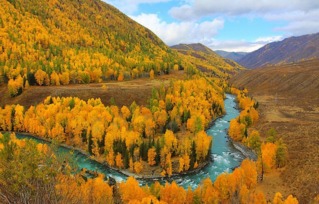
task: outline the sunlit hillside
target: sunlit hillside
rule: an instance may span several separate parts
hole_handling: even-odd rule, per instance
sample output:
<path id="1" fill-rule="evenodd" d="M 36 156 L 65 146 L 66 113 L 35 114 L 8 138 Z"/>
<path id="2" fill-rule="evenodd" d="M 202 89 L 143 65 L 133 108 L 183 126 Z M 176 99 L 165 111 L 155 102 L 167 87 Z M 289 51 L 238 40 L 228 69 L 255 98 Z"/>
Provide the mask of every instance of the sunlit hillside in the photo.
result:
<path id="1" fill-rule="evenodd" d="M 0 7 L 0 43 L 0 83 L 6 83 L 12 79 L 10 83 L 12 89 L 11 96 L 18 95 L 24 87 L 31 85 L 54 85 L 74 83 L 84 83 L 97 82 L 108 79 L 122 80 L 135 78 L 148 75 L 152 69 L 156 74 L 169 72 L 179 61 L 178 55 L 169 48 L 155 35 L 149 30 L 133 21 L 115 8 L 103 2 L 94 0 L 76 1 L 60 1 L 54 0 L 46 1 L 42 0 L 38 1 L 10 0 L 12 1 L 2 1 Z"/>
<path id="2" fill-rule="evenodd" d="M 203 72 L 208 73 L 212 76 L 217 77 L 227 77 L 240 71 L 246 69 L 240 65 L 232 60 L 223 58 L 218 55 L 213 51 L 207 47 L 201 44 L 181 44 L 179 45 L 172 46 L 172 48 L 177 50 L 180 54 L 181 57 L 190 63 L 198 69 Z"/>

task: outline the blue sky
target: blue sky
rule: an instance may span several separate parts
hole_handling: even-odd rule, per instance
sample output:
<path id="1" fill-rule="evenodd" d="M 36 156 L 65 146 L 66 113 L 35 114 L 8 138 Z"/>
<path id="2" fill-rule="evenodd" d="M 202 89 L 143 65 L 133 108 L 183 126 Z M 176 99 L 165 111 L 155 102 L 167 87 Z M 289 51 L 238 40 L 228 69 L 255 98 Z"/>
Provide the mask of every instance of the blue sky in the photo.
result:
<path id="1" fill-rule="evenodd" d="M 225 0 L 221 1 L 213 0 L 103 0 L 106 2 L 112 4 L 134 20 L 147 27 L 160 37 L 166 44 L 173 45 L 181 43 L 202 43 L 214 50 L 237 51 L 252 51 L 257 49 L 270 42 L 281 40 L 287 37 L 319 32 L 319 0 Z"/>

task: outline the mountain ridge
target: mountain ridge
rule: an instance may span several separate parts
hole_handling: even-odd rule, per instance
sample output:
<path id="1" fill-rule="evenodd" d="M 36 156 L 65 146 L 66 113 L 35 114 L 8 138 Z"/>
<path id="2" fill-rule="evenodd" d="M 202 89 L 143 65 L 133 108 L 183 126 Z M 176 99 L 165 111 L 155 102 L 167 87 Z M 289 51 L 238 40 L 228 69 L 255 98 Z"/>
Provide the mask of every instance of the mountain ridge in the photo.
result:
<path id="1" fill-rule="evenodd" d="M 255 51 L 248 54 L 238 61 L 242 65 L 248 68 L 255 68 L 265 66 L 271 64 L 282 64 L 301 61 L 306 59 L 317 58 L 319 57 L 319 33 L 314 33 L 316 34 L 311 34 L 299 36 L 295 36 L 284 39 L 285 40 L 270 43 Z"/>

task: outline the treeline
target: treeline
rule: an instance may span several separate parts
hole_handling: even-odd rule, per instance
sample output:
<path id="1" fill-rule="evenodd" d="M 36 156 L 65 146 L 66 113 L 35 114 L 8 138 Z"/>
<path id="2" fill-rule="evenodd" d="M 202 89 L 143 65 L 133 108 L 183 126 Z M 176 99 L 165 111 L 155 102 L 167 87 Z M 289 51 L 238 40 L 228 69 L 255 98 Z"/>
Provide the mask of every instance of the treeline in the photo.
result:
<path id="1" fill-rule="evenodd" d="M 248 160 L 244 160 L 239 168 L 235 169 L 233 173 L 229 174 L 220 174 L 214 183 L 210 179 L 206 179 L 197 188 L 193 190 L 189 188 L 186 190 L 178 185 L 174 182 L 161 185 L 157 182 L 149 186 L 141 187 L 135 179 L 131 177 L 125 182 L 121 183 L 113 184 L 107 179 L 100 175 L 93 179 L 84 178 L 82 173 L 75 174 L 76 168 L 73 167 L 72 162 L 64 157 L 57 156 L 51 148 L 44 144 L 37 144 L 29 140 L 17 140 L 14 134 L 0 134 L 0 198 L 3 203 L 22 203 L 26 202 L 33 203 L 144 203 L 148 204 L 155 203 L 242 203 L 256 203 L 261 204 L 267 202 L 263 193 L 256 190 L 257 180 L 257 168 L 255 162 Z M 297 199 L 290 195 L 285 200 L 280 193 L 276 193 L 271 203 L 276 204 L 282 203 L 289 204 L 294 204 L 298 203 Z"/>
<path id="2" fill-rule="evenodd" d="M 150 76 L 151 71 L 156 75 L 163 73 L 167 74 L 174 69 L 183 69 L 183 64 L 177 53 L 169 48 L 156 36 L 152 32 L 133 21 L 113 7 L 101 1 L 89 0 L 81 1 L 50 1 L 42 0 L 36 1 L 12 0 L 1 2 L 0 10 L 0 83 L 8 83 L 11 96 L 15 96 L 30 85 L 62 85 L 72 83 L 87 83 L 98 82 L 102 80 L 124 80 Z"/>
<path id="3" fill-rule="evenodd" d="M 19 105 L 7 105 L 0 109 L 0 129 L 6 131 L 28 132 L 39 136 L 80 148 L 111 165 L 120 169 L 129 169 L 134 172 L 141 173 L 145 165 L 162 167 L 162 175 L 170 175 L 174 172 L 181 172 L 196 168 L 202 163 L 207 161 L 213 137 L 208 136 L 204 130 L 208 125 L 210 121 L 224 112 L 222 90 L 216 90 L 202 78 L 179 81 L 171 81 L 170 86 L 166 88 L 163 86 L 159 89 L 153 89 L 149 107 L 138 106 L 134 101 L 130 106 L 119 107 L 115 105 L 104 106 L 100 99 L 91 99 L 86 102 L 76 98 L 69 97 L 65 98 L 49 97 L 42 103 L 27 109 Z"/>

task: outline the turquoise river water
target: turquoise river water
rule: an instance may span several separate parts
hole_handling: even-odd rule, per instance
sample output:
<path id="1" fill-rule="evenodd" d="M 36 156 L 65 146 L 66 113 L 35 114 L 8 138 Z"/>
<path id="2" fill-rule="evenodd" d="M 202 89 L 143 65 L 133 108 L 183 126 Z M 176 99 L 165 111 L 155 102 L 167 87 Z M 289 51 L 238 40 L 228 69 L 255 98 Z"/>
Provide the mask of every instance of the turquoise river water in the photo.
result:
<path id="1" fill-rule="evenodd" d="M 207 166 L 196 173 L 188 175 L 175 176 L 171 179 L 173 179 L 180 185 L 186 188 L 190 186 L 195 189 L 200 183 L 204 179 L 208 177 L 214 181 L 218 175 L 224 172 L 231 172 L 235 168 L 240 165 L 241 161 L 246 158 L 242 153 L 242 152 L 235 148 L 233 144 L 230 140 L 227 134 L 228 129 L 230 120 L 237 117 L 239 115 L 239 111 L 236 108 L 235 96 L 227 94 L 224 102 L 225 106 L 226 114 L 222 117 L 217 119 L 213 124 L 207 131 L 207 135 L 213 136 L 213 143 L 211 151 L 213 162 L 210 162 Z M 78 151 L 74 151 L 70 154 L 70 150 L 64 147 L 58 147 L 58 153 L 69 154 L 73 161 L 78 165 L 79 169 L 83 168 L 105 174 L 107 176 L 113 177 L 117 181 L 119 182 L 127 180 L 125 179 L 128 177 L 114 170 L 108 168 L 102 164 L 90 159 L 90 158 Z M 20 139 L 26 138 L 35 140 L 40 143 L 46 143 L 45 141 L 38 139 L 28 135 L 22 134 L 17 133 L 17 137 Z M 140 180 L 139 182 L 142 184 L 150 183 L 151 181 Z M 164 178 L 161 182 L 165 182 Z"/>

